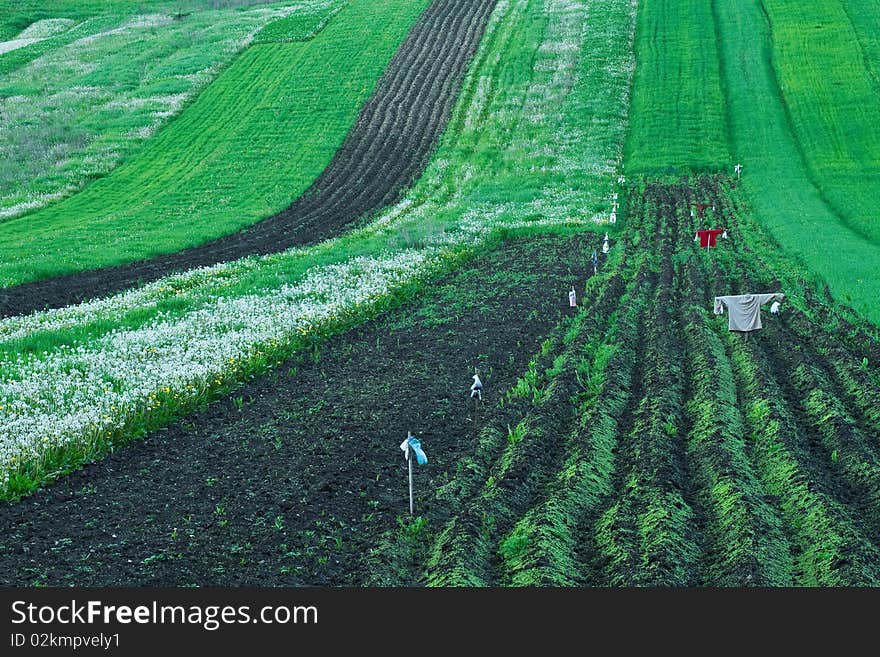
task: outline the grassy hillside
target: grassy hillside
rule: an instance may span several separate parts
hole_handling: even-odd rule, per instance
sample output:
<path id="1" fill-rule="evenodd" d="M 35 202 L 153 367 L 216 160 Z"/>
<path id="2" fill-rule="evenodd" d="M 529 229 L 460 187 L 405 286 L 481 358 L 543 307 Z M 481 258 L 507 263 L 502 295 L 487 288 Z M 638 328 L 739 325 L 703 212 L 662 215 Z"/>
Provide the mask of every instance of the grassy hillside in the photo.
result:
<path id="1" fill-rule="evenodd" d="M 0 221 L 26 213 L 77 191 L 92 180 L 104 175 L 129 156 L 183 108 L 217 74 L 264 25 L 289 13 L 290 9 L 269 10 L 262 8 L 248 11 L 228 10 L 194 12 L 181 21 L 164 14 L 133 16 L 113 15 L 87 20 L 55 38 L 37 43 L 42 53 L 25 62 L 15 61 L 30 53 L 28 47 L 0 56 L 0 112 L 5 120 L 0 136 Z M 283 22 L 293 18 L 315 28 L 332 8 L 333 0 L 319 1 L 302 6 Z"/>
<path id="2" fill-rule="evenodd" d="M 257 44 L 247 50 L 175 120 L 134 157 L 75 196 L 44 209 L 0 225 L 0 284 L 7 285 L 68 272 L 125 262 L 191 246 L 234 231 L 283 208 L 305 190 L 331 159 L 389 60 L 428 0 L 353 0 L 313 41 Z M 375 26 L 367 33 L 361 29 L 366 23 Z"/>
<path id="3" fill-rule="evenodd" d="M 877 78 L 877 67 L 880 63 L 876 29 L 880 14 L 880 7 L 875 3 L 823 0 L 810 3 L 789 3 L 774 1 L 764 3 L 773 31 L 774 64 L 793 128 L 813 179 L 832 208 L 850 228 L 880 245 L 880 133 L 876 119 L 880 111 L 880 82 Z"/>
<path id="4" fill-rule="evenodd" d="M 815 171 L 820 162 L 815 143 L 800 139 L 810 137 L 791 124 L 795 110 L 787 107 L 788 93 L 780 88 L 774 63 L 779 58 L 772 45 L 775 37 L 757 0 L 714 4 L 722 57 L 726 100 L 731 134 L 731 151 L 744 165 L 743 183 L 748 201 L 761 221 L 786 252 L 795 255 L 830 285 L 836 298 L 852 306 L 874 321 L 880 323 L 880 282 L 876 277 L 877 264 L 880 260 L 880 244 L 851 229 L 827 198 L 828 177 L 817 177 Z M 795 92 L 800 113 L 810 107 L 825 117 L 813 127 L 815 135 L 841 135 L 848 130 L 856 130 L 845 141 L 854 149 L 863 138 L 866 145 L 876 138 L 877 129 L 858 122 L 848 123 L 849 110 L 863 112 L 839 101 L 847 92 L 838 78 L 838 95 L 819 104 L 806 84 L 801 82 Z M 850 180 L 850 206 L 874 202 L 878 195 L 869 175 L 858 181 Z M 794 80 L 796 66 L 817 85 L 817 94 L 825 85 L 816 81 L 820 74 L 805 64 L 813 60 L 804 55 L 790 61 L 780 62 Z M 834 75 L 832 62 L 826 60 L 830 77 Z"/>
<path id="5" fill-rule="evenodd" d="M 37 21 L 46 19 L 67 18 L 79 21 L 98 16 L 107 15 L 115 16 L 154 12 L 171 13 L 190 13 L 206 9 L 237 9 L 270 4 L 278 4 L 278 0 L 49 0 L 0 0 L 0 40 L 16 38 L 18 33 Z"/>
<path id="6" fill-rule="evenodd" d="M 8 413 L 0 417 L 0 476 L 10 495 L 26 491 L 54 472 L 100 454 L 107 446 L 162 424 L 315 341 L 394 304 L 421 289 L 430 274 L 454 268 L 468 255 L 512 231 L 535 232 L 589 226 L 607 218 L 609 199 L 619 173 L 632 62 L 633 5 L 626 1 L 600 0 L 592 11 L 564 0 L 516 0 L 496 7 L 436 157 L 407 197 L 370 226 L 313 247 L 262 258 L 252 258 L 171 277 L 127 293 L 73 307 L 0 321 L 0 359 L 5 379 L 0 384 L 0 403 Z"/>

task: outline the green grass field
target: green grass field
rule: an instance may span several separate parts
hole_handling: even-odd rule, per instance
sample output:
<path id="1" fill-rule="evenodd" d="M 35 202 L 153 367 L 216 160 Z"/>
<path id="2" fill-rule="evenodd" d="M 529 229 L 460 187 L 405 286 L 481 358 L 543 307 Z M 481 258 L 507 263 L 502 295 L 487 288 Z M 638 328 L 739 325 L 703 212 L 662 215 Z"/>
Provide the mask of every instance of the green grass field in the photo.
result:
<path id="1" fill-rule="evenodd" d="M 876 277 L 877 264 L 880 260 L 880 245 L 852 229 L 827 201 L 826 190 L 827 179 L 817 177 L 815 172 L 822 161 L 816 149 L 799 138 L 802 133 L 794 128 L 790 119 L 793 112 L 781 100 L 770 31 L 759 2 L 751 0 L 735 4 L 714 3 L 720 39 L 732 152 L 744 165 L 743 185 L 756 215 L 786 252 L 794 255 L 829 284 L 837 299 L 850 305 L 876 323 L 880 323 L 880 282 Z M 847 125 L 845 108 L 825 99 L 826 106 L 808 102 L 809 90 L 802 86 L 800 102 L 826 114 L 825 124 L 842 131 Z M 852 186 L 849 196 L 865 202 L 876 202 L 878 188 L 866 179 Z M 876 137 L 876 129 L 866 125 L 849 124 L 850 128 L 858 127 L 867 144 Z M 862 139 L 857 134 L 851 140 Z"/>
<path id="2" fill-rule="evenodd" d="M 715 35 L 713 31 L 710 3 L 705 0 L 645 0 L 639 2 L 636 41 L 637 68 L 634 75 L 630 130 L 626 145 L 626 168 L 629 173 L 668 173 L 692 169 L 715 170 L 723 168 L 728 160 L 727 142 Z"/>
<path id="3" fill-rule="evenodd" d="M 70 379 L 72 371 L 97 373 L 93 367 L 49 367 L 19 388 L 28 361 L 36 367 L 72 353 L 71 345 L 114 358 L 130 348 L 109 347 L 110 341 L 151 338 L 159 326 L 199 330 L 206 320 L 224 322 L 227 311 L 217 306 L 230 303 L 244 309 L 288 286 L 316 287 L 306 296 L 304 308 L 325 303 L 339 282 L 340 270 L 358 269 L 355 258 L 415 264 L 417 275 L 368 301 L 335 309 L 329 319 L 251 347 L 236 338 L 226 341 L 241 353 L 217 364 L 220 370 L 194 386 L 191 378 L 204 370 L 203 364 L 163 362 L 164 373 L 156 394 L 164 400 L 161 415 L 153 405 L 147 417 L 144 411 L 157 397 L 140 399 L 131 414 L 120 405 L 119 392 L 132 404 L 141 393 L 140 384 L 127 392 L 118 368 L 110 367 L 111 388 L 101 387 L 112 424 L 109 436 L 132 436 L 218 394 L 312 340 L 361 320 L 417 291 L 429 273 L 454 268 L 462 257 L 486 249 L 508 234 L 581 230 L 606 217 L 622 154 L 632 62 L 632 7 L 618 0 L 601 0 L 592 14 L 563 0 L 516 0 L 496 8 L 435 157 L 405 199 L 368 226 L 314 246 L 262 258 L 252 258 L 167 280 L 95 303 L 0 322 L 0 362 L 12 383 L 0 393 L 0 403 L 22 415 L 47 409 L 44 398 L 31 407 L 16 398 L 25 390 L 61 395 L 47 407 L 57 408 L 82 394 L 90 410 L 95 406 L 94 392 Z M 245 330 L 267 320 L 266 315 L 234 322 L 199 338 L 186 338 L 187 352 L 180 351 L 177 337 L 167 356 L 188 359 L 200 349 L 208 359 L 215 358 L 228 330 Z M 134 371 L 149 374 L 139 363 L 144 352 L 134 348 Z M 290 314 L 283 296 L 271 313 Z M 102 418 L 84 428 L 90 432 L 110 421 Z M 190 380 L 179 391 L 172 379 L 179 376 Z M 109 438 L 104 430 L 96 438 L 101 444 Z M 358 289 L 371 287 L 368 281 L 357 284 Z"/>
<path id="4" fill-rule="evenodd" d="M 834 211 L 849 227 L 880 245 L 880 133 L 877 127 L 877 118 L 880 112 L 880 84 L 876 76 L 877 67 L 880 63 L 876 30 L 880 12 L 878 4 L 843 0 L 823 0 L 809 3 L 791 3 L 772 1 L 764 3 L 773 30 L 774 64 L 793 128 L 813 179 Z"/>
<path id="5" fill-rule="evenodd" d="M 11 41 L 16 43 L 13 49 L 7 41 L 0 49 L 0 75 L 4 75 L 21 68 L 39 57 L 60 49 L 78 40 L 98 34 L 119 24 L 122 16 L 101 15 L 77 21 L 70 19 L 43 19 L 33 24 Z M 64 27 L 56 31 L 51 29 L 37 39 L 27 40 L 27 44 L 22 44 L 21 39 L 26 39 L 28 34 L 35 30 L 39 34 L 44 31 L 44 26 L 58 25 L 60 22 Z M 132 18 L 127 14 L 124 18 Z"/>
<path id="6" fill-rule="evenodd" d="M 520 0 L 508 12 L 514 16 L 505 18 L 490 36 L 474 67 L 483 72 L 481 77 L 470 76 L 437 154 L 412 193 L 418 220 L 409 230 L 421 232 L 436 231 L 437 219 L 456 222 L 462 217 L 506 217 L 519 220 L 557 222 L 607 219 L 615 179 L 620 169 L 627 117 L 630 79 L 633 70 L 631 29 L 633 17 L 611 0 L 600 2 L 601 11 L 564 13 L 553 3 L 543 10 L 541 0 Z M 582 36 L 577 21 L 581 21 L 590 28 Z"/>
<path id="7" fill-rule="evenodd" d="M 0 225 L 0 284 L 4 285 L 134 260 L 191 246 L 237 230 L 287 206 L 317 177 L 340 145 L 384 68 L 428 0 L 353 0 L 313 41 L 257 44 L 245 51 L 174 121 L 136 155 L 80 193 L 54 205 Z M 367 33 L 361 28 L 367 24 L 375 26 Z"/>
<path id="8" fill-rule="evenodd" d="M 87 183 L 110 172 L 120 162 L 134 154 L 145 141 L 170 120 L 236 56 L 258 30 L 270 22 L 286 23 L 295 18 L 307 30 L 321 23 L 338 0 L 316 0 L 284 18 L 292 9 L 212 10 L 193 12 L 181 21 L 160 13 L 138 16 L 122 14 L 97 17 L 69 27 L 69 22 L 61 22 L 62 34 L 0 56 L 0 111 L 4 120 L 0 138 L 0 221 L 37 209 L 77 192 Z M 46 33 L 56 23 L 44 21 L 28 28 L 27 34 Z"/>
<path id="9" fill-rule="evenodd" d="M 0 40 L 11 39 L 34 22 L 45 19 L 66 18 L 81 20 L 104 15 L 114 16 L 153 12 L 174 13 L 191 13 L 207 9 L 238 9 L 262 5 L 278 4 L 278 0 L 48 0 L 0 0 Z"/>
<path id="10" fill-rule="evenodd" d="M 350 0 L 327 0 L 326 5 L 319 5 L 312 7 L 297 5 L 295 11 L 284 18 L 273 21 L 265 26 L 255 35 L 253 44 L 288 42 L 305 41 L 315 37 L 317 33 L 329 24 L 333 17 L 347 5 Z"/>

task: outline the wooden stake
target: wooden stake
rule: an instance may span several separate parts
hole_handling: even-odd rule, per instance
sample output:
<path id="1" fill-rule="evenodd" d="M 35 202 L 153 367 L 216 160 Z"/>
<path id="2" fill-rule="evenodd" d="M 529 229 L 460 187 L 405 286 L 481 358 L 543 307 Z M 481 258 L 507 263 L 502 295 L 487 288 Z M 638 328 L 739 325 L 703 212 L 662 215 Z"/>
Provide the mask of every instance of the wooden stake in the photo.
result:
<path id="1" fill-rule="evenodd" d="M 409 499 L 410 513 L 412 516 L 414 511 L 413 504 L 413 468 L 412 464 L 413 456 L 409 443 L 407 443 L 407 456 L 409 479 Z M 408 440 L 412 437 L 410 432 L 408 430 Z"/>

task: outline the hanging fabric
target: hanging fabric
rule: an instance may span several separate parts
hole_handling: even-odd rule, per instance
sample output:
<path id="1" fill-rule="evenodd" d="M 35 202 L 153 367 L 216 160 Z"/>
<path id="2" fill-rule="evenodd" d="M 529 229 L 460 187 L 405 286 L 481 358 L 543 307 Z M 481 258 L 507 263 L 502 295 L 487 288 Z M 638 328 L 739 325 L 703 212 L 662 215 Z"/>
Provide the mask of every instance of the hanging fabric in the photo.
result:
<path id="1" fill-rule="evenodd" d="M 699 242 L 701 248 L 706 248 L 715 247 L 717 243 L 717 237 L 720 235 L 726 239 L 726 229 L 714 229 L 712 230 L 701 230 L 696 232 L 694 241 Z"/>
<path id="2" fill-rule="evenodd" d="M 763 328 L 761 320 L 760 310 L 763 305 L 771 301 L 782 302 L 786 296 L 781 293 L 773 293 L 771 294 L 752 294 L 715 297 L 713 310 L 716 315 L 723 314 L 725 305 L 728 311 L 729 325 L 729 331 L 751 332 Z"/>

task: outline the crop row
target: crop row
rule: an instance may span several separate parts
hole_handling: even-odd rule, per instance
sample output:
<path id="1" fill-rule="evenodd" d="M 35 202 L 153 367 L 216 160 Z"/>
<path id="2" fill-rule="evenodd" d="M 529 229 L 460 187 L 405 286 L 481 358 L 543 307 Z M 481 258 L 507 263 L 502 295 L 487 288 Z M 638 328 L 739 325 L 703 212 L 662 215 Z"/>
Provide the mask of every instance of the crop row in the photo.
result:
<path id="1" fill-rule="evenodd" d="M 855 526 L 849 511 L 822 484 L 822 473 L 812 464 L 812 457 L 805 447 L 807 437 L 786 405 L 782 391 L 767 373 L 770 365 L 757 354 L 755 346 L 732 337 L 728 340 L 732 359 L 736 366 L 749 428 L 754 442 L 753 455 L 768 492 L 777 498 L 789 532 L 796 544 L 796 574 L 799 585 L 825 585 L 878 584 L 878 550 Z"/>
<path id="2" fill-rule="evenodd" d="M 706 567 L 706 580 L 716 585 L 731 586 L 756 585 L 790 585 L 793 570 L 790 545 L 775 509 L 767 500 L 757 472 L 749 457 L 745 422 L 740 408 L 732 365 L 725 352 L 723 341 L 713 327 L 706 305 L 706 277 L 697 262 L 703 254 L 691 252 L 684 263 L 681 281 L 685 289 L 683 309 L 688 319 L 684 331 L 690 391 L 686 409 L 690 427 L 687 437 L 687 454 L 699 493 L 698 498 L 706 511 L 707 535 L 712 544 Z"/>
<path id="3" fill-rule="evenodd" d="M 488 426 L 481 433 L 478 448 L 478 463 L 465 462 L 450 487 L 456 498 L 467 500 L 439 535 L 432 549 L 427 569 L 427 582 L 432 585 L 485 585 L 503 577 L 513 576 L 520 558 L 529 559 L 522 553 L 530 544 L 531 536 L 523 536 L 523 526 L 514 527 L 515 521 L 541 499 L 544 489 L 552 483 L 555 474 L 565 471 L 570 449 L 583 449 L 576 445 L 577 431 L 571 431 L 578 419 L 576 407 L 592 401 L 604 386 L 603 380 L 615 357 L 611 348 L 596 337 L 605 334 L 603 324 L 614 319 L 611 310 L 617 300 L 612 291 L 619 291 L 623 283 L 618 272 L 591 278 L 586 291 L 584 306 L 561 335 L 547 341 L 524 375 L 508 394 L 506 426 Z"/>
<path id="4" fill-rule="evenodd" d="M 681 345 L 677 337 L 680 327 L 677 295 L 673 285 L 674 271 L 672 256 L 676 248 L 675 223 L 668 221 L 674 206 L 667 187 L 648 183 L 641 192 L 641 201 L 631 215 L 633 229 L 641 232 L 644 242 L 641 247 L 651 254 L 652 282 L 647 313 L 643 319 L 641 344 L 638 353 L 641 371 L 632 405 L 621 431 L 613 495 L 593 528 L 598 551 L 596 567 L 601 569 L 601 583 L 613 586 L 653 585 L 692 585 L 699 582 L 702 529 L 698 526 L 700 514 L 692 495 L 680 437 L 686 391 Z"/>
<path id="5" fill-rule="evenodd" d="M 790 285 L 782 315 L 765 317 L 765 329 L 747 337 L 727 331 L 726 318 L 711 315 L 714 295 L 751 291 L 778 291 L 777 269 L 754 264 L 764 243 L 745 239 L 759 230 L 740 205 L 736 192 L 714 178 L 634 183 L 623 233 L 604 275 L 590 280 L 592 302 L 570 323 L 565 339 L 550 339 L 513 391 L 504 425 L 486 428 L 444 498 L 456 511 L 432 544 L 425 568 L 429 585 L 680 585 L 761 586 L 877 584 L 879 571 L 876 415 L 870 404 L 879 391 L 872 369 L 858 358 L 872 347 L 831 331 L 808 317 L 835 314 L 835 310 L 811 293 L 810 280 L 791 276 L 798 268 L 777 257 L 770 258 Z M 706 222 L 727 225 L 730 237 L 710 253 L 693 246 L 693 231 L 702 221 L 690 215 L 691 202 L 710 199 L 717 207 Z M 851 335 L 871 328 L 853 324 Z"/>

